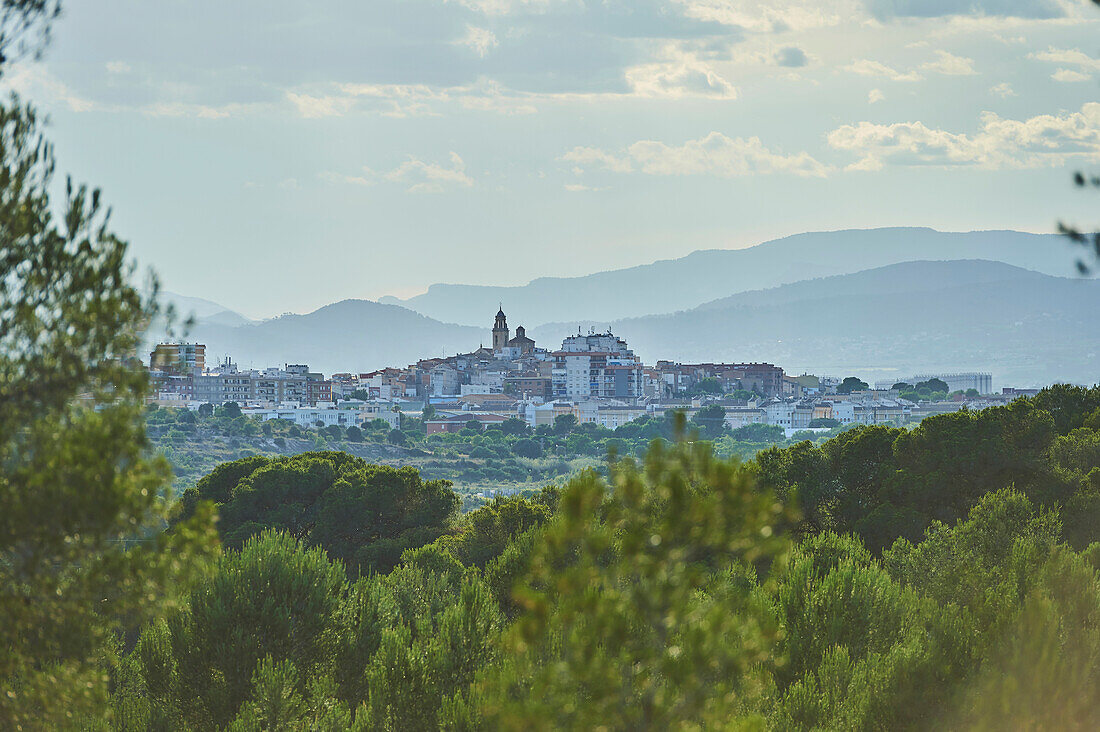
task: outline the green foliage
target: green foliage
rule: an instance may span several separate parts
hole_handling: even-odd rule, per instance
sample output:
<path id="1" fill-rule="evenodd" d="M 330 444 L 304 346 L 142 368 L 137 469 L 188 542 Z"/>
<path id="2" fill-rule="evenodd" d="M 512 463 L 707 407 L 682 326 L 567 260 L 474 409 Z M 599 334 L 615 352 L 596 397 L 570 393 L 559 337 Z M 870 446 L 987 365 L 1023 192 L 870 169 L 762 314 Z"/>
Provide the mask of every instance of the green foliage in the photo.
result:
<path id="1" fill-rule="evenodd" d="M 705 439 L 714 439 L 722 434 L 728 427 L 725 422 L 725 409 L 719 405 L 709 405 L 698 410 L 691 420 L 698 428 L 701 437 Z"/>
<path id="2" fill-rule="evenodd" d="M 928 418 L 909 431 L 878 426 L 860 427 L 842 432 L 820 446 L 807 443 L 761 451 L 754 461 L 763 482 L 784 498 L 797 502 L 804 514 L 803 531 L 855 532 L 876 552 L 889 546 L 900 536 L 916 542 L 934 520 L 950 525 L 964 517 L 983 496 L 1011 484 L 1042 506 L 1062 505 L 1072 544 L 1081 548 L 1100 536 L 1090 518 L 1100 514 L 1100 472 L 1089 478 L 1100 454 L 1093 446 L 1095 431 L 1085 427 L 1071 433 L 1074 426 L 1083 424 L 1100 389 L 1074 391 L 1068 387 L 1055 387 L 1030 400 L 1017 400 L 1008 405 L 974 412 L 964 410 Z M 1040 405 L 1058 408 L 1064 435 L 1050 411 Z"/>
<path id="3" fill-rule="evenodd" d="M 759 423 L 754 423 L 732 430 L 731 437 L 736 440 L 757 443 L 772 443 L 781 442 L 784 438 L 784 434 L 783 428 L 777 425 L 770 425 Z"/>
<path id="4" fill-rule="evenodd" d="M 173 533 L 160 532 L 168 508 L 163 498 L 169 476 L 167 462 L 150 457 L 143 421 L 147 376 L 131 358 L 147 320 L 159 314 L 153 300 L 145 300 L 132 284 L 126 244 L 111 233 L 100 193 L 71 183 L 60 189 L 52 183 L 53 158 L 34 111 L 14 98 L 0 108 L 0 379 L 0 618 L 0 725 L 7 729 L 65 727 L 81 715 L 105 716 L 108 675 L 116 663 L 116 632 L 175 600 L 174 588 L 196 570 L 214 544 L 210 511 L 201 507 Z M 6 3 L 3 27 L 14 18 L 40 18 L 40 10 L 56 3 Z M 63 201 L 51 200 L 53 190 L 61 190 Z M 0 42 L 6 48 L 13 38 L 3 35 Z"/>
<path id="5" fill-rule="evenodd" d="M 441 538 L 437 543 L 440 548 L 453 554 L 463 565 L 481 567 L 502 554 L 513 539 L 532 528 L 546 523 L 550 518 L 552 507 L 550 494 L 546 492 L 536 500 L 517 496 L 496 498 L 491 502 L 465 515 L 460 525 L 458 533 Z"/>
<path id="6" fill-rule="evenodd" d="M 715 460 L 706 443 L 678 443 L 668 452 L 655 445 L 642 468 L 628 460 L 614 464 L 609 484 L 590 472 L 571 482 L 561 497 L 558 513 L 537 542 L 517 595 L 528 611 L 508 635 L 506 664 L 487 671 L 474 691 L 486 726 L 494 728 L 666 728 L 682 725 L 727 725 L 746 714 L 745 701 L 759 691 L 758 665 L 766 659 L 776 631 L 760 608 L 744 570 L 745 563 L 765 562 L 783 550 L 784 542 L 773 533 L 782 509 L 768 494 L 753 490 L 750 475 L 736 465 Z"/>
<path id="7" fill-rule="evenodd" d="M 811 428 L 835 428 L 840 426 L 840 422 L 838 420 L 831 418 L 815 418 L 807 425 Z"/>
<path id="8" fill-rule="evenodd" d="M 237 402 L 230 401 L 226 402 L 215 410 L 215 416 L 228 420 L 235 419 L 242 416 L 241 408 Z"/>
<path id="9" fill-rule="evenodd" d="M 575 416 L 570 414 L 563 414 L 555 417 L 553 429 L 556 434 L 567 434 L 577 427 L 577 420 Z"/>
<path id="10" fill-rule="evenodd" d="M 323 547 L 333 557 L 344 561 L 352 575 L 369 571 L 387 571 L 395 565 L 403 551 L 432 542 L 451 527 L 459 502 L 447 481 L 424 481 L 415 469 L 374 465 L 343 452 L 305 453 L 287 458 L 252 457 L 224 464 L 185 493 L 182 503 L 184 517 L 200 501 L 213 501 L 220 510 L 219 532 L 228 546 L 239 547 L 262 530 L 272 528 L 286 531 L 310 545 Z"/>
<path id="11" fill-rule="evenodd" d="M 541 445 L 536 440 L 530 439 L 522 439 L 513 444 L 513 452 L 518 456 L 528 458 L 538 458 L 542 456 L 543 452 Z"/>
<path id="12" fill-rule="evenodd" d="M 715 377 L 705 377 L 692 384 L 687 393 L 692 396 L 701 395 L 718 395 L 722 393 L 722 388 L 720 382 Z"/>
<path id="13" fill-rule="evenodd" d="M 837 386 L 836 391 L 839 394 L 849 394 L 854 391 L 861 391 L 869 389 L 869 384 L 854 376 L 850 376 L 843 379 L 840 385 Z"/>
<path id="14" fill-rule="evenodd" d="M 294 667 L 308 671 L 325 663 L 332 656 L 332 640 L 329 630 L 338 614 L 345 581 L 342 566 L 330 563 L 321 549 L 308 550 L 287 534 L 268 532 L 249 541 L 240 552 L 227 552 L 213 577 L 193 591 L 185 610 L 168 620 L 168 646 L 161 644 L 162 654 L 170 648 L 171 657 L 156 657 L 156 667 L 170 669 L 165 705 L 177 707 L 187 723 L 198 728 L 229 725 L 250 695 L 257 664 L 267 656 L 294 662 Z"/>

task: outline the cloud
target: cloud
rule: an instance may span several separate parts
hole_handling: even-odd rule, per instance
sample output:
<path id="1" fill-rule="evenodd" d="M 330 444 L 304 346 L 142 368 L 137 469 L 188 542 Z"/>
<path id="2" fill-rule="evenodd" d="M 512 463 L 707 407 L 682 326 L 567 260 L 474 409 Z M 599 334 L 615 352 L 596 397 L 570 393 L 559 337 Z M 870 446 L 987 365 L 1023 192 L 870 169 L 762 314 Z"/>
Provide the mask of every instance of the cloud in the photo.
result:
<path id="1" fill-rule="evenodd" d="M 1027 54 L 1029 59 L 1060 64 L 1064 67 L 1058 69 L 1050 76 L 1053 80 L 1061 82 L 1077 82 L 1089 80 L 1095 72 L 1100 71 L 1100 60 L 1092 57 L 1078 49 L 1062 49 L 1051 47 L 1044 51 Z M 1076 69 L 1065 68 L 1064 66 L 1075 66 Z"/>
<path id="2" fill-rule="evenodd" d="M 675 0 L 684 7 L 686 15 L 691 18 L 743 28 L 753 32 L 782 32 L 790 30 L 799 31 L 838 25 L 847 19 L 859 14 L 859 0 L 819 0 L 815 2 L 804 0 Z"/>
<path id="3" fill-rule="evenodd" d="M 974 75 L 978 73 L 973 66 L 973 59 L 954 55 L 944 50 L 936 50 L 937 60 L 923 64 L 920 69 L 946 75 Z"/>
<path id="4" fill-rule="evenodd" d="M 111 74 L 123 74 L 128 73 L 132 70 L 129 64 L 122 61 L 108 61 L 105 65 L 107 72 Z"/>
<path id="5" fill-rule="evenodd" d="M 1078 82 L 1090 80 L 1092 77 L 1088 74 L 1076 70 L 1061 68 L 1055 71 L 1051 76 L 1052 80 L 1060 82 Z"/>
<path id="6" fill-rule="evenodd" d="M 776 62 L 779 66 L 796 68 L 808 65 L 808 58 L 805 52 L 801 48 L 795 47 L 785 47 L 776 52 L 774 57 Z"/>
<path id="7" fill-rule="evenodd" d="M 882 91 L 876 88 L 869 91 L 868 96 L 868 103 L 873 104 L 880 101 L 884 101 L 885 97 Z"/>
<path id="8" fill-rule="evenodd" d="M 1055 0 L 866 0 L 867 11 L 878 20 L 913 17 L 931 18 L 960 15 L 965 16 L 1004 17 L 1043 19 L 1063 17 L 1065 12 L 1062 6 Z"/>
<path id="9" fill-rule="evenodd" d="M 693 53 L 683 51 L 671 44 L 664 51 L 664 58 L 656 62 L 637 65 L 626 69 L 624 75 L 627 83 L 634 95 L 651 98 L 666 98 L 703 97 L 715 99 L 734 99 L 738 95 L 735 87 L 722 77 L 710 66 Z"/>
<path id="10" fill-rule="evenodd" d="M 87 112 L 103 110 L 102 106 L 74 91 L 40 64 L 27 63 L 25 64 L 15 64 L 5 70 L 3 85 L 8 90 L 16 92 L 25 98 L 35 99 L 39 103 L 43 102 L 63 105 L 73 112 Z"/>
<path id="11" fill-rule="evenodd" d="M 473 181 L 464 171 L 465 166 L 461 157 L 452 151 L 449 156 L 450 168 L 438 163 L 431 163 L 412 157 L 383 176 L 387 181 L 410 184 L 406 191 L 416 193 L 435 193 L 442 192 L 449 187 L 473 187 Z"/>
<path id="12" fill-rule="evenodd" d="M 584 166 L 597 167 L 617 173 L 628 173 L 633 171 L 633 165 L 628 157 L 617 157 L 600 149 L 589 147 L 577 147 L 561 156 L 560 160 L 575 163 L 577 171 L 583 171 Z"/>
<path id="13" fill-rule="evenodd" d="M 826 140 L 832 148 L 853 153 L 860 157 L 860 161 L 849 169 L 870 169 L 887 161 L 902 165 L 971 166 L 987 169 L 1035 168 L 1061 165 L 1071 158 L 1093 161 L 1100 160 L 1100 103 L 1087 103 L 1077 112 L 1060 115 L 1040 115 L 1023 120 L 1004 119 L 989 111 L 982 114 L 980 132 L 971 135 L 930 128 L 918 121 L 884 125 L 867 122 L 843 126 L 829 133 Z"/>
<path id="14" fill-rule="evenodd" d="M 157 102 L 140 107 L 141 114 L 150 117 L 164 117 L 210 119 L 224 119 L 243 114 L 252 110 L 253 106 L 240 104 L 230 104 L 217 106 L 182 102 Z"/>
<path id="15" fill-rule="evenodd" d="M 915 71 L 906 73 L 900 72 L 880 62 L 867 59 L 860 59 L 842 69 L 859 75 L 870 76 L 882 76 L 895 81 L 903 81 L 908 82 L 921 80 L 923 77 Z"/>
<path id="16" fill-rule="evenodd" d="M 300 116 L 312 119 L 344 115 L 350 107 L 349 101 L 343 97 L 328 95 L 318 96 L 287 91 L 286 97 L 294 106 Z"/>
<path id="17" fill-rule="evenodd" d="M 376 184 L 376 174 L 368 168 L 364 168 L 365 175 L 349 175 L 340 173 L 333 171 L 324 171 L 317 176 L 327 182 L 337 184 L 343 184 L 357 186 L 370 186 Z"/>
<path id="18" fill-rule="evenodd" d="M 995 95 L 1005 98 L 1017 96 L 1017 94 L 1012 87 L 1010 83 L 1006 82 L 1003 82 L 991 87 L 990 92 Z"/>
<path id="19" fill-rule="evenodd" d="M 569 184 L 564 184 L 564 190 L 571 192 L 589 192 L 606 190 L 606 187 L 593 187 L 582 184 L 574 183 Z"/>
<path id="20" fill-rule="evenodd" d="M 544 12 L 557 3 L 561 4 L 563 0 L 458 0 L 459 4 L 465 7 L 490 16 L 497 16 L 508 15 L 523 12 L 533 12 L 537 13 Z"/>
<path id="21" fill-rule="evenodd" d="M 636 170 L 649 175 L 664 176 L 704 175 L 729 178 L 759 174 L 787 174 L 822 177 L 829 169 L 805 152 L 787 155 L 770 150 L 763 145 L 759 138 L 731 138 L 717 132 L 712 132 L 702 138 L 671 146 L 658 141 L 646 140 L 636 142 L 629 146 L 624 154 L 617 155 L 593 148 L 576 148 L 563 156 L 562 160 L 575 163 L 582 172 L 584 165 L 593 165 L 615 172 L 632 172 Z"/>
<path id="22" fill-rule="evenodd" d="M 472 50 L 480 57 L 484 58 L 490 50 L 498 46 L 498 41 L 495 35 L 489 30 L 471 25 L 467 25 L 465 35 L 456 42 L 457 44 L 468 47 Z"/>

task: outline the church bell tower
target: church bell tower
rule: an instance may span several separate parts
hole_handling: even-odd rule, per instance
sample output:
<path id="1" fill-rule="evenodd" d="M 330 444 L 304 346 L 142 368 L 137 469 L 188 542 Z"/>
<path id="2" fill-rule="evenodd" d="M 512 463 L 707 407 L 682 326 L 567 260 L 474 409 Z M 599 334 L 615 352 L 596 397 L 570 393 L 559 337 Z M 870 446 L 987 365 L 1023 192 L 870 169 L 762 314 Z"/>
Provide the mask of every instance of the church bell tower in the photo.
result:
<path id="1" fill-rule="evenodd" d="M 498 352 L 507 346 L 509 338 L 509 330 L 506 321 L 506 316 L 501 307 L 496 315 L 494 326 L 492 330 L 493 342 L 493 351 Z"/>

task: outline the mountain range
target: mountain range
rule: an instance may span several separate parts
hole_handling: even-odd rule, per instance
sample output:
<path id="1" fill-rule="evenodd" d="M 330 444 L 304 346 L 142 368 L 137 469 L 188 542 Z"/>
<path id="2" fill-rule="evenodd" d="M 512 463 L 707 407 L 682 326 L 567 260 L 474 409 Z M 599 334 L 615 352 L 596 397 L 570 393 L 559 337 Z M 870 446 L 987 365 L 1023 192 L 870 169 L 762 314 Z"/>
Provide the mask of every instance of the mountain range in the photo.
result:
<path id="1" fill-rule="evenodd" d="M 855 374 L 867 379 L 946 369 L 993 371 L 996 383 L 1024 386 L 1062 380 L 1092 383 L 1098 374 L 1100 282 L 1069 275 L 1075 270 L 1068 246 L 1057 237 L 1009 232 L 940 233 L 929 229 L 885 229 L 798 235 L 741 250 L 697 252 L 679 259 L 575 278 L 543 278 L 520 288 L 438 285 L 398 306 L 394 301 L 344 300 L 308 314 L 253 321 L 209 301 L 170 296 L 183 313 L 193 301 L 196 323 L 188 338 L 206 343 L 210 362 L 230 354 L 243 367 L 300 362 L 327 373 L 406 365 L 422 358 L 467 351 L 489 341 L 492 316 L 502 301 L 512 328 L 522 324 L 539 345 L 554 349 L 568 333 L 611 327 L 649 364 L 660 358 L 684 361 L 771 361 L 794 373 Z M 478 322 L 477 327 L 443 321 Z M 561 289 L 550 298 L 550 283 Z"/>
<path id="2" fill-rule="evenodd" d="M 529 326 L 555 321 L 592 320 L 606 323 L 618 319 L 686 310 L 717 298 L 752 289 L 769 288 L 804 280 L 854 272 L 907 261 L 975 259 L 998 261 L 1056 276 L 1074 276 L 1076 270 L 1065 239 L 1054 235 L 1039 235 L 1012 231 L 942 232 L 927 228 L 884 228 L 798 234 L 743 249 L 698 251 L 680 258 L 578 277 L 544 277 L 516 287 L 443 284 L 433 284 L 423 294 L 403 300 L 386 297 L 379 301 L 402 306 L 433 318 L 470 325 L 483 325 L 502 302 L 512 322 Z"/>

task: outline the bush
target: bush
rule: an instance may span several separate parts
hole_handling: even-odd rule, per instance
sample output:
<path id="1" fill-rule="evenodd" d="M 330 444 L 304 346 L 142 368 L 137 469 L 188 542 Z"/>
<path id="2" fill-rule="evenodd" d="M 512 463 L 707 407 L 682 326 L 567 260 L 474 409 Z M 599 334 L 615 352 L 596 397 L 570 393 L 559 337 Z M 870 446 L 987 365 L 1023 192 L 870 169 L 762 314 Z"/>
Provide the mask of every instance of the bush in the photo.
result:
<path id="1" fill-rule="evenodd" d="M 534 459 L 542 457 L 543 451 L 541 445 L 536 441 L 532 439 L 523 439 L 518 441 L 513 445 L 512 450 L 517 456 Z"/>

